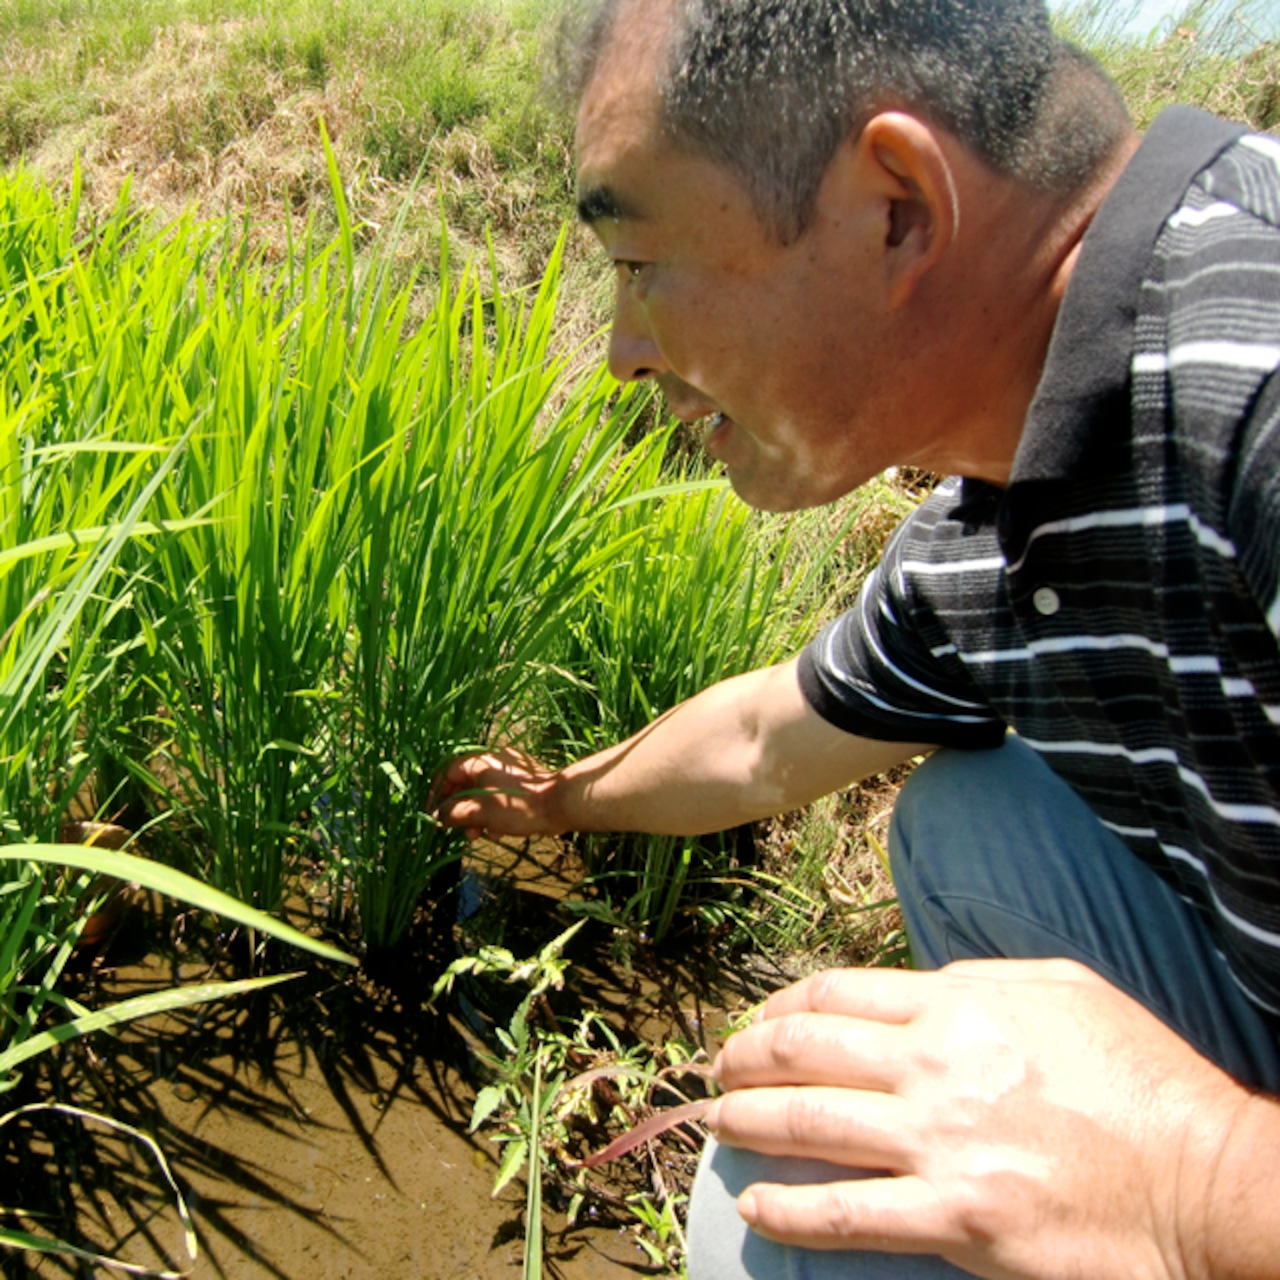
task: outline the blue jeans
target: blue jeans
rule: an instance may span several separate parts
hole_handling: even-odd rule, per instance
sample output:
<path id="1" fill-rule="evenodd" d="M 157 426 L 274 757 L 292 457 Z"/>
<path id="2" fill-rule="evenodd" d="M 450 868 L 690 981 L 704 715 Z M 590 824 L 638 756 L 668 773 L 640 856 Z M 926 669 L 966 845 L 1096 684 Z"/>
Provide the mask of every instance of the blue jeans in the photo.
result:
<path id="1" fill-rule="evenodd" d="M 1246 1085 L 1280 1091 L 1280 1047 L 1271 1028 L 1235 985 L 1200 916 L 1127 849 L 1033 751 L 1011 736 L 1000 749 L 980 752 L 939 751 L 915 771 L 898 799 L 889 836 L 893 871 L 916 967 L 935 968 L 963 957 L 1073 958 L 1089 966 L 1145 1005 L 1201 1052 Z M 753 1181 L 808 1182 L 848 1179 L 851 1171 L 822 1162 L 770 1158 L 712 1143 L 705 1150 L 690 1201 L 688 1280 L 953 1280 L 966 1274 L 934 1256 L 802 1250 L 775 1244 L 748 1230 L 735 1211 L 735 1197 Z"/>

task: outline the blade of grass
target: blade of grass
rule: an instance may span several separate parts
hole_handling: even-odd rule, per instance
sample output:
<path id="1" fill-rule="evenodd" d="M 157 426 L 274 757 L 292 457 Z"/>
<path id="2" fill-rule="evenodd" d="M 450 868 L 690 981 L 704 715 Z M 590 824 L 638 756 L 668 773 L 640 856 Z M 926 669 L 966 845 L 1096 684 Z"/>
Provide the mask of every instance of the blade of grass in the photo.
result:
<path id="1" fill-rule="evenodd" d="M 30 845 L 0 847 L 0 859 L 68 866 L 137 884 L 198 908 L 210 912 L 328 959 L 354 965 L 355 959 L 337 948 L 303 934 L 285 923 L 251 907 L 177 870 L 123 851 L 80 845 Z"/>
<path id="2" fill-rule="evenodd" d="M 16 1066 L 73 1038 L 172 1010 L 236 995 L 291 980 L 302 975 L 296 973 L 173 988 L 128 999 L 59 1025 L 32 1037 L 0 1053 L 0 1091 L 17 1082 L 3 1080 Z"/>
<path id="3" fill-rule="evenodd" d="M 160 1280 L 184 1280 L 199 1259 L 198 1240 L 190 1211 L 163 1152 L 152 1137 L 136 1127 L 104 1115 L 66 1104 L 52 1103 L 34 1103 L 0 1115 L 0 1127 L 20 1117 L 41 1113 L 61 1114 L 97 1123 L 131 1137 L 150 1151 L 170 1189 L 183 1228 L 184 1244 L 191 1265 L 182 1271 L 149 1268 L 125 1262 L 83 1249 L 63 1241 L 39 1237 L 26 1232 L 0 1227 L 0 1243 L 15 1248 L 75 1258 L 93 1265 L 107 1267 L 137 1276 L 152 1276 Z"/>

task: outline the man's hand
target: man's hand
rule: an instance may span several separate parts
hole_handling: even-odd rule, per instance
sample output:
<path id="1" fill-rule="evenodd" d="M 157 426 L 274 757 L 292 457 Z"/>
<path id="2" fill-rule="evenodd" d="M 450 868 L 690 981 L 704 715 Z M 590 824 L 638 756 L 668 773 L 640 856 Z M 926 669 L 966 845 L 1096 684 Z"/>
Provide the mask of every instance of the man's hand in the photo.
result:
<path id="1" fill-rule="evenodd" d="M 720 1141 L 774 1155 L 805 1156 L 893 1175 L 807 1186 L 754 1185 L 739 1198 L 739 1211 L 752 1227 L 774 1240 L 812 1248 L 857 1248 L 938 1254 L 978 1276 L 1086 1280 L 1280 1273 L 1219 1265 L 1223 1218 L 1234 1213 L 1218 1181 L 1230 1145 L 1259 1154 L 1233 1130 L 1253 1099 L 1129 996 L 1073 961 L 987 961 L 959 962 L 934 973 L 843 969 L 813 976 L 771 997 L 757 1023 L 729 1039 L 715 1067 L 725 1093 L 707 1117 Z"/>
<path id="2" fill-rule="evenodd" d="M 497 751 L 460 757 L 451 762 L 437 781 L 437 817 L 446 826 L 463 828 L 470 839 L 484 835 L 520 837 L 561 834 L 568 828 L 556 811 L 555 794 L 557 774 L 524 753 L 509 748 Z"/>
<path id="3" fill-rule="evenodd" d="M 720 831 L 798 807 L 868 774 L 879 772 L 930 748 L 917 744 L 879 742 L 855 737 L 826 722 L 808 705 L 798 681 L 797 660 L 723 680 L 662 715 L 627 740 L 572 763 L 554 774 L 523 753 L 507 750 L 463 758 L 450 765 L 441 779 L 439 817 L 447 825 L 465 828 L 471 836 L 485 832 L 510 835 L 559 834 L 569 830 L 691 835 Z"/>

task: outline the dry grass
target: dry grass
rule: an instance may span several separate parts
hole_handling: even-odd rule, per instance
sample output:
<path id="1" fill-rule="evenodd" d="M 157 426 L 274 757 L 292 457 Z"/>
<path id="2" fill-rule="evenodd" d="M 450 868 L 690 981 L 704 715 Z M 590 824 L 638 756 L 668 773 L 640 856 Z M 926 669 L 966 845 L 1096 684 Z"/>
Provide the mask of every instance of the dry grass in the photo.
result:
<path id="1" fill-rule="evenodd" d="M 896 795 L 912 766 L 907 765 L 827 797 L 805 809 L 765 824 L 759 843 L 763 885 L 756 933 L 795 977 L 830 966 L 901 962 L 902 917 L 893 901 L 895 892 L 887 865 L 888 828 Z"/>
<path id="2" fill-rule="evenodd" d="M 311 219 L 324 240 L 337 229 L 320 128 L 332 142 L 361 245 L 400 220 L 403 231 L 395 254 L 406 270 L 429 270 L 438 261 L 441 229 L 447 227 L 456 262 L 488 256 L 490 240 L 502 284 L 510 289 L 536 283 L 569 208 L 571 160 L 563 132 L 550 128 L 528 142 L 525 155 L 509 140 L 517 125 L 491 128 L 492 112 L 444 125 L 427 104 L 415 108 L 398 99 L 395 74 L 405 72 L 406 50 L 373 30 L 344 57 L 315 37 L 285 48 L 266 17 L 231 17 L 208 23 L 184 21 L 159 26 L 127 49 L 103 40 L 88 11 L 68 23 L 51 23 L 33 38 L 8 41 L 0 60 L 0 159 L 21 160 L 54 185 L 69 185 L 74 166 L 80 166 L 89 209 L 108 210 L 128 183 L 134 203 L 167 221 L 192 208 L 198 217 L 236 216 L 269 261 L 282 262 Z M 517 33 L 495 29 L 487 33 L 495 57 L 512 61 L 514 78 L 532 73 L 510 57 Z"/>
<path id="3" fill-rule="evenodd" d="M 1094 53 L 1119 85 L 1137 127 L 1144 130 L 1164 108 L 1176 102 L 1191 104 L 1264 132 L 1280 127 L 1280 45 L 1270 0 L 1187 0 L 1180 14 L 1164 21 L 1144 38 L 1137 38 L 1120 27 L 1127 10 L 1123 0 L 1078 0 L 1060 13 L 1059 22 L 1064 34 Z"/>
<path id="4" fill-rule="evenodd" d="M 456 204 L 464 189 L 477 192 L 498 227 L 515 225 L 520 184 L 505 184 L 482 140 L 461 129 L 431 143 L 424 182 L 416 191 L 384 178 L 363 151 L 362 129 L 371 112 L 359 77 L 332 80 L 323 88 L 291 88 L 283 73 L 267 72 L 259 82 L 236 93 L 219 91 L 234 62 L 224 33 L 188 25 L 159 33 L 152 51 L 129 78 L 117 81 L 99 98 L 100 111 L 78 125 L 58 129 L 28 156 L 28 165 L 54 183 L 66 183 L 77 161 L 82 168 L 87 196 L 98 207 L 111 207 L 127 181 L 137 204 L 168 220 L 193 207 L 201 217 L 216 217 L 231 212 L 244 219 L 271 258 L 284 256 L 288 221 L 315 217 L 323 234 L 334 227 L 321 127 L 330 135 L 353 209 L 366 233 L 379 231 L 409 200 L 424 222 L 441 223 L 441 202 Z"/>
<path id="5" fill-rule="evenodd" d="M 1241 56 L 1227 56 L 1205 47 L 1211 38 L 1193 26 L 1179 25 L 1160 41 L 1147 48 L 1122 47 L 1106 53 L 1103 60 L 1124 93 L 1138 128 L 1146 128 L 1160 111 L 1176 102 L 1190 102 L 1221 117 L 1242 121 L 1261 131 L 1275 131 L 1280 125 L 1280 42 L 1260 43 Z"/>

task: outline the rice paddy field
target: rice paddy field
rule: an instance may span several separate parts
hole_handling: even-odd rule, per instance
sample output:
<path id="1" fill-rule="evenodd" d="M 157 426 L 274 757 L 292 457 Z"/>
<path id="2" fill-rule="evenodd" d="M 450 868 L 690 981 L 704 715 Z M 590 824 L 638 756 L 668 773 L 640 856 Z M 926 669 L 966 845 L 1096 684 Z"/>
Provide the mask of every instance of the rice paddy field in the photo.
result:
<path id="1" fill-rule="evenodd" d="M 748 512 L 643 388 L 619 388 L 601 368 L 608 282 L 572 215 L 571 121 L 545 85 L 559 0 L 0 0 L 0 1142 L 0 1264 L 6 1276 L 95 1274 L 107 1258 L 157 1274 L 245 1277 L 678 1274 L 696 1122 L 658 1132 L 655 1116 L 697 1101 L 719 1037 L 769 988 L 818 963 L 906 963 L 883 849 L 897 778 L 879 779 L 776 822 L 695 841 L 629 838 L 470 846 L 431 818 L 433 778 L 459 750 L 513 742 L 554 763 L 613 741 L 712 681 L 790 655 L 851 598 L 888 534 L 930 484 L 929 476 L 887 474 L 835 508 L 782 520 Z M 1170 100 L 1193 101 L 1264 130 L 1280 128 L 1280 51 L 1222 8 L 1200 4 L 1145 39 L 1117 35 L 1105 8 L 1071 9 L 1060 20 L 1116 74 L 1141 125 Z"/>

